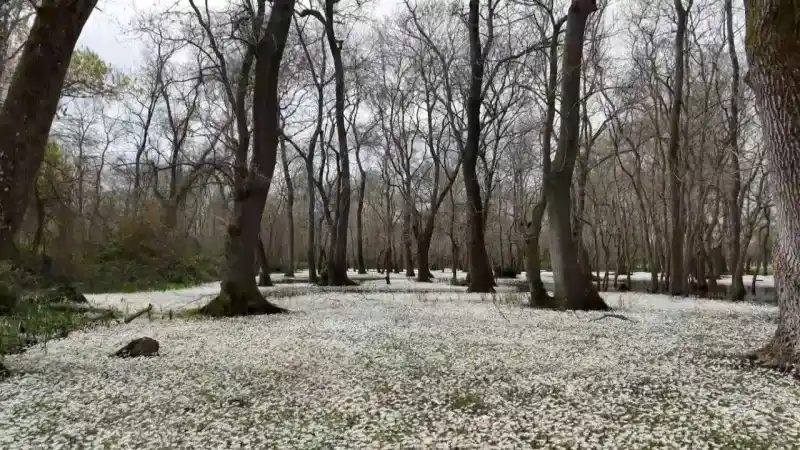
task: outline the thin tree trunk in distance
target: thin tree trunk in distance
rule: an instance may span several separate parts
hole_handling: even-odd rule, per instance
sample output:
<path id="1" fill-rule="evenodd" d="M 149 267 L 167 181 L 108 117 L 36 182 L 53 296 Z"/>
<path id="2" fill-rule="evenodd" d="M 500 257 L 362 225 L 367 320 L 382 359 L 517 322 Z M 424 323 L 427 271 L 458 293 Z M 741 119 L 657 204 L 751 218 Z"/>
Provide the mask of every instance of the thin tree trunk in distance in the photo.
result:
<path id="1" fill-rule="evenodd" d="M 800 8 L 795 0 L 745 0 L 746 47 L 749 64 L 749 72 L 746 78 L 755 95 L 764 135 L 767 157 L 771 167 L 770 176 L 776 213 L 777 238 L 773 256 L 774 271 L 779 311 L 777 330 L 771 340 L 751 355 L 752 359 L 763 365 L 780 368 L 798 367 L 800 363 Z"/>

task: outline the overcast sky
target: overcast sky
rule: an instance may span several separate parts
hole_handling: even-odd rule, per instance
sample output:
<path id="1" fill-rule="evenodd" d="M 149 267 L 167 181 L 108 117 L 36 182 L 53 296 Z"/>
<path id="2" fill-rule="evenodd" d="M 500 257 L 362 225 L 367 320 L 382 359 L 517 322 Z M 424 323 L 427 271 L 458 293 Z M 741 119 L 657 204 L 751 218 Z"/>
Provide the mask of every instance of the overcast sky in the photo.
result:
<path id="1" fill-rule="evenodd" d="M 140 13 L 154 10 L 157 6 L 162 9 L 169 5 L 174 4 L 175 0 L 99 0 L 97 10 L 92 13 L 78 41 L 78 47 L 87 47 L 95 52 L 104 60 L 116 68 L 123 70 L 129 70 L 135 67 L 142 58 L 143 47 L 139 45 L 135 38 L 125 33 L 129 27 L 130 21 Z M 377 13 L 387 12 L 400 3 L 400 0 L 372 0 Z M 210 6 L 223 5 L 231 0 L 209 0 Z M 188 0 L 176 0 L 184 3 L 188 5 Z M 197 4 L 203 4 L 206 0 L 198 0 Z"/>

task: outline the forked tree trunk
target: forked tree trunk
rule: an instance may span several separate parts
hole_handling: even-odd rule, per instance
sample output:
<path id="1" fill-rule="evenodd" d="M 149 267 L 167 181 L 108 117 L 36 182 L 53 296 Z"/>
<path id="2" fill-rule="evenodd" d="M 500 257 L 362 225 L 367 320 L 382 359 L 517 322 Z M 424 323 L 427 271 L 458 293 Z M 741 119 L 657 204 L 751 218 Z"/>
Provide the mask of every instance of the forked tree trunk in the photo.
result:
<path id="1" fill-rule="evenodd" d="M 746 47 L 750 69 L 747 79 L 755 94 L 757 106 L 763 128 L 767 157 L 771 167 L 770 176 L 776 213 L 775 218 L 777 237 L 773 258 L 779 313 L 777 329 L 772 339 L 751 356 L 759 363 L 773 367 L 786 368 L 800 364 L 800 189 L 800 78 L 800 8 L 795 0 L 745 0 L 746 34 Z"/>
<path id="2" fill-rule="evenodd" d="M 334 109 L 335 113 L 335 129 L 337 137 L 338 150 L 337 157 L 340 170 L 337 181 L 336 200 L 335 226 L 331 231 L 332 235 L 331 240 L 334 244 L 330 250 L 327 279 L 327 284 L 331 286 L 343 286 L 356 284 L 347 277 L 347 255 L 348 229 L 351 200 L 351 182 L 349 152 L 345 119 L 345 76 L 342 58 L 342 42 L 335 34 L 335 5 L 339 0 L 324 0 L 324 16 L 319 11 L 307 9 L 300 12 L 300 17 L 312 16 L 320 22 L 324 29 L 328 46 L 334 63 L 335 95 Z"/>
<path id="3" fill-rule="evenodd" d="M 494 292 L 494 282 L 493 273 L 486 249 L 484 227 L 485 220 L 477 169 L 481 129 L 481 111 L 484 65 L 480 37 L 480 0 L 470 0 L 468 20 L 471 74 L 467 104 L 467 135 L 463 158 L 462 171 L 468 206 L 467 216 L 469 225 L 467 249 L 468 253 L 469 292 Z"/>
<path id="4" fill-rule="evenodd" d="M 555 297 L 563 300 L 562 306 L 567 309 L 594 310 L 604 310 L 609 308 L 591 283 L 591 278 L 582 270 L 578 260 L 577 246 L 583 244 L 573 239 L 571 220 L 572 216 L 570 196 L 572 178 L 579 149 L 579 123 L 580 79 L 585 31 L 589 15 L 597 9 L 596 1 L 592 0 L 573 0 L 567 16 L 565 46 L 562 67 L 561 123 L 557 151 L 551 169 L 544 177 L 544 186 L 547 203 L 546 208 L 550 222 L 550 253 L 555 285 Z"/>
<path id="5" fill-rule="evenodd" d="M 220 295 L 202 309 L 205 313 L 213 315 L 237 315 L 283 313 L 287 311 L 268 302 L 258 289 L 255 278 L 253 259 L 255 246 L 260 244 L 259 235 L 262 216 L 277 158 L 278 140 L 280 135 L 278 90 L 279 70 L 294 9 L 294 0 L 274 0 L 271 13 L 264 33 L 257 44 L 254 82 L 253 113 L 254 135 L 252 160 L 246 178 L 236 180 L 233 216 L 229 226 L 226 247 L 226 263 Z M 266 0 L 259 0 L 258 13 L 262 18 Z"/>
<path id="6" fill-rule="evenodd" d="M 57 110 L 61 92 L 74 48 L 84 26 L 98 0 L 42 0 L 37 7 L 37 14 L 29 33 L 0 112 L 0 201 L 0 259 L 9 258 L 14 254 L 13 239 L 21 224 L 32 194 L 37 173 L 42 162 L 52 122 Z"/>

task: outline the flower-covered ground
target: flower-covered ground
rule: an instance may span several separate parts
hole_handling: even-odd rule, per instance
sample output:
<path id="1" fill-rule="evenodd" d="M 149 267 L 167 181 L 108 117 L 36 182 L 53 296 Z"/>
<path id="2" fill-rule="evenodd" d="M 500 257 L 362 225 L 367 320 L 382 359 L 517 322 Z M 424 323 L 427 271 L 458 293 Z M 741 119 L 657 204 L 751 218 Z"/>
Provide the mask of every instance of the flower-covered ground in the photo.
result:
<path id="1" fill-rule="evenodd" d="M 775 307 L 626 293 L 603 295 L 632 322 L 593 313 L 536 311 L 519 306 L 525 295 L 506 291 L 494 296 L 464 293 L 443 283 L 418 284 L 399 278 L 390 292 L 378 281 L 367 281 L 355 292 L 315 291 L 302 295 L 303 286 L 281 285 L 268 290 L 273 301 L 294 311 L 289 315 L 220 320 L 141 318 L 127 325 L 78 332 L 3 361 L 16 375 L 0 384 L 0 448 L 274 448 L 278 449 L 381 448 L 688 448 L 765 449 L 800 448 L 800 381 L 744 366 L 732 357 L 760 344 L 774 331 Z M 187 290 L 120 297 L 92 295 L 91 302 L 135 309 L 142 301 L 163 309 L 193 308 L 219 288 L 211 285 Z M 161 343 L 160 358 L 123 360 L 107 356 L 133 338 L 150 335 Z"/>

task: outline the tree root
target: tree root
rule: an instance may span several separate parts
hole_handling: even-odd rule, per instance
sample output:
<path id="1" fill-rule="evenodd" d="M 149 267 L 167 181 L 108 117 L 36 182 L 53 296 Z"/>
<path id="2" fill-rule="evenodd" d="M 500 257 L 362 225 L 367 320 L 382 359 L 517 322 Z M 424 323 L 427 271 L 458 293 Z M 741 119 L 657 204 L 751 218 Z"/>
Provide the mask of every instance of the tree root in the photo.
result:
<path id="1" fill-rule="evenodd" d="M 270 302 L 261 293 L 256 286 L 243 286 L 237 282 L 228 282 L 223 284 L 221 293 L 210 302 L 198 310 L 201 314 L 213 317 L 225 317 L 255 315 L 263 315 L 289 313 L 289 311 Z"/>
<path id="2" fill-rule="evenodd" d="M 786 374 L 790 374 L 800 378 L 800 356 L 791 344 L 792 340 L 777 333 L 766 345 L 744 356 L 752 367 L 757 367 L 769 369 Z"/>

